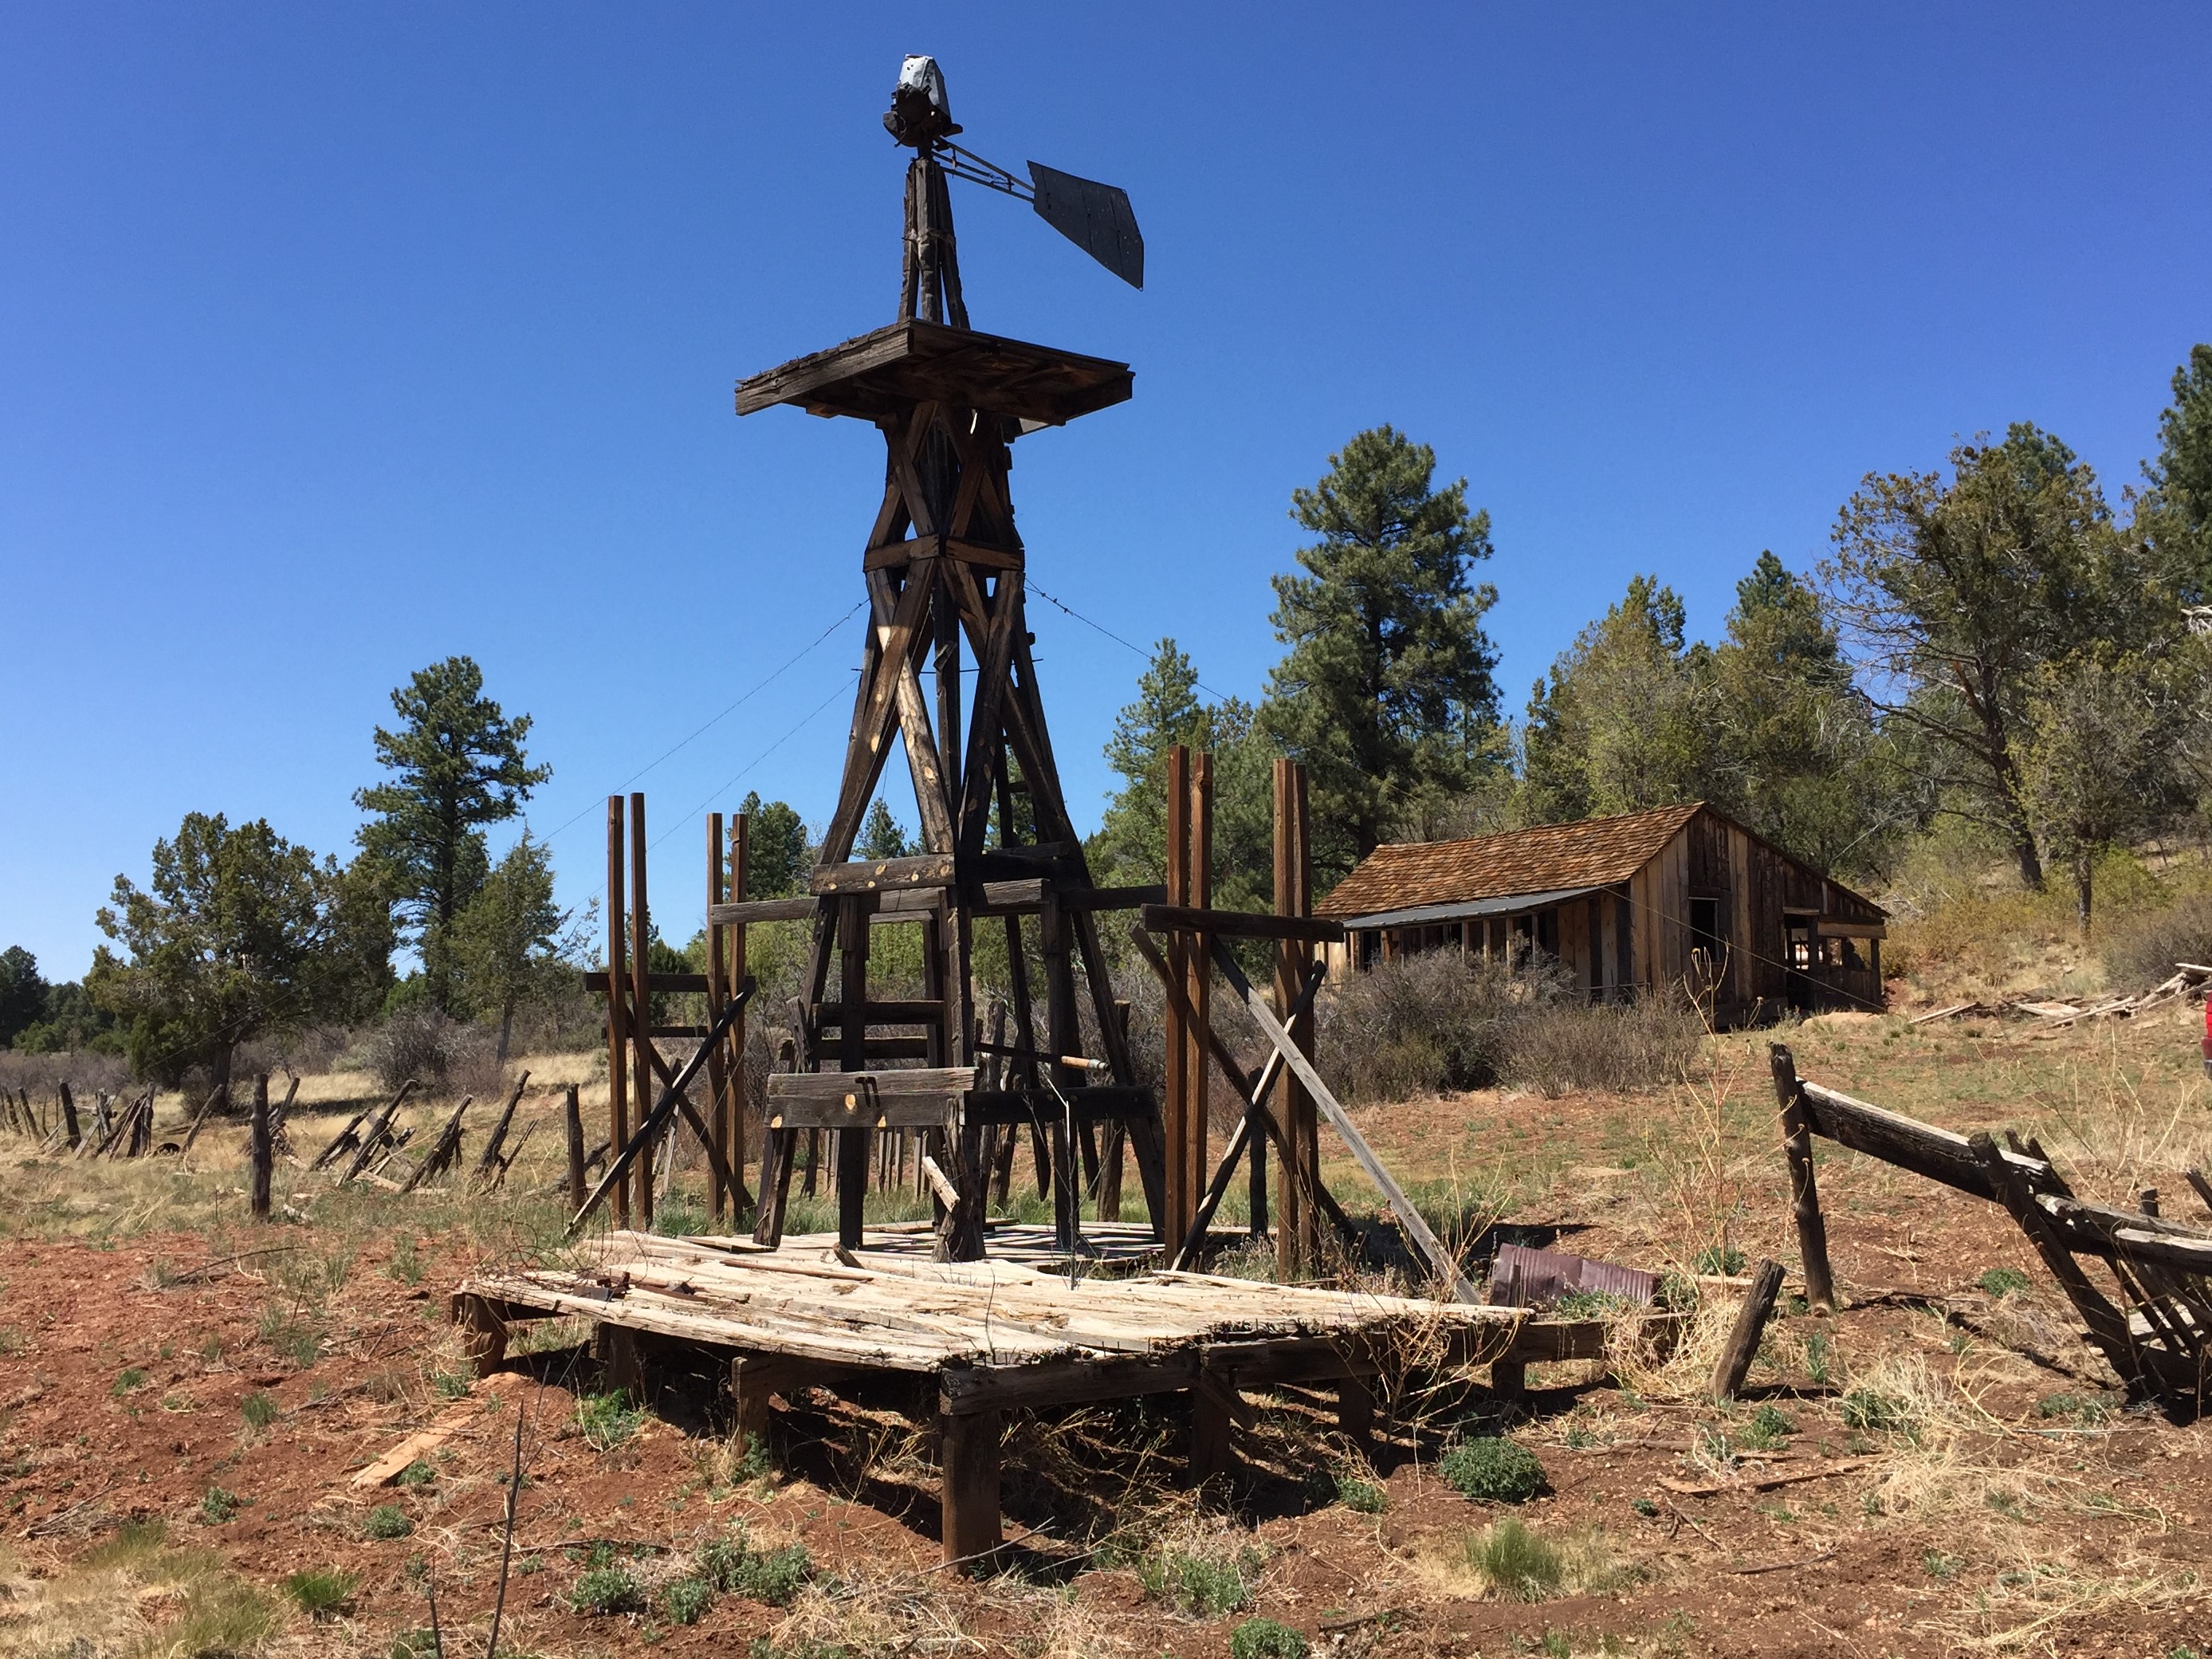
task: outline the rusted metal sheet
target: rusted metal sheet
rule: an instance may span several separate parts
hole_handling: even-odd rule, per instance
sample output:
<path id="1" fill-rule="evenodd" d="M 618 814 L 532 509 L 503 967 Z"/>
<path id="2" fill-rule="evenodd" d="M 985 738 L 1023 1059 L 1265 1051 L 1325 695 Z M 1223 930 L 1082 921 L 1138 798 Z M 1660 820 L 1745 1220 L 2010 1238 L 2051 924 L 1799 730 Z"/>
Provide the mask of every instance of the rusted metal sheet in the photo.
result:
<path id="1" fill-rule="evenodd" d="M 1552 1307 L 1568 1291 L 1580 1291 L 1613 1294 L 1637 1304 L 1650 1304 L 1657 1294 L 1661 1277 L 1650 1272 L 1571 1255 L 1508 1243 L 1500 1246 L 1493 1262 L 1488 1292 L 1492 1303 L 1538 1308 Z"/>

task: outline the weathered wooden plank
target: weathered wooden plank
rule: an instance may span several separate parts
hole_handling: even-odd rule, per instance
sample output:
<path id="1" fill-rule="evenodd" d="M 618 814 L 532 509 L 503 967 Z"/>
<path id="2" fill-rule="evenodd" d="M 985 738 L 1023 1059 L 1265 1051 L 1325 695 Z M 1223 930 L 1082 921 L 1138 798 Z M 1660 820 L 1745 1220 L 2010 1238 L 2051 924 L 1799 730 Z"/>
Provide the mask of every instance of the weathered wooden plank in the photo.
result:
<path id="1" fill-rule="evenodd" d="M 816 867 L 810 877 L 810 891 L 818 896 L 886 892 L 893 890 L 947 886 L 955 879 L 955 860 L 951 854 L 931 853 L 904 858 L 826 865 Z"/>
<path id="2" fill-rule="evenodd" d="M 876 1098 L 925 1097 L 957 1100 L 974 1086 L 975 1066 L 916 1068 L 880 1073 L 802 1073 L 774 1074 L 767 1080 L 770 1104 L 803 1098 L 842 1100 L 848 1095 Z"/>
<path id="3" fill-rule="evenodd" d="M 1146 928 L 1153 932 L 1188 931 L 1235 937 L 1300 940 L 1330 943 L 1340 942 L 1346 934 L 1342 923 L 1328 918 L 1231 911 L 1176 905 L 1147 903 L 1139 907 L 1139 921 Z"/>

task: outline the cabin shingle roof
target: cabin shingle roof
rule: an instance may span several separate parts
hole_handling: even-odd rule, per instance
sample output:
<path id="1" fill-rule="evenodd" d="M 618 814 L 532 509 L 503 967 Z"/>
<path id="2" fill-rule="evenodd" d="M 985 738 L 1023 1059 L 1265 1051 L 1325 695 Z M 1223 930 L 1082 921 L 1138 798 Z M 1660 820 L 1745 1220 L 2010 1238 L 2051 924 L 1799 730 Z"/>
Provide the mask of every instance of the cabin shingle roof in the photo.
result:
<path id="1" fill-rule="evenodd" d="M 1455 842 L 1388 844 L 1378 847 L 1316 907 L 1319 915 L 1339 919 L 1415 908 L 1625 883 L 1653 858 L 1701 808 L 1698 802 L 1574 823 L 1544 825 Z"/>

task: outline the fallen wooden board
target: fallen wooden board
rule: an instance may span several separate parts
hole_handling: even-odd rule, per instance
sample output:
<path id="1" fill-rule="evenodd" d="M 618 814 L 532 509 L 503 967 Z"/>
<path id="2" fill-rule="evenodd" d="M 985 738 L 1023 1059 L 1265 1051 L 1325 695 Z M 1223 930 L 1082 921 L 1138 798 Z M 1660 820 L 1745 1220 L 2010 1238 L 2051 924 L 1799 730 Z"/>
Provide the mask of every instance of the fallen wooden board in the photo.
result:
<path id="1" fill-rule="evenodd" d="M 428 1451 L 432 1450 L 452 1437 L 464 1424 L 467 1416 L 482 1408 L 471 1406 L 468 1413 L 453 1413 L 428 1428 L 408 1436 L 381 1456 L 355 1474 L 349 1483 L 353 1489 L 361 1490 L 388 1484 Z"/>
<path id="2" fill-rule="evenodd" d="M 1873 1465 L 1881 1460 L 1870 1455 L 1836 1459 L 1817 1467 L 1778 1471 L 1753 1478 L 1709 1483 L 1695 1483 L 1661 1476 L 1658 1484 L 1666 1490 L 1679 1495 L 1704 1497 L 1739 1491 L 1760 1492 L 1788 1485 L 1827 1478 Z"/>

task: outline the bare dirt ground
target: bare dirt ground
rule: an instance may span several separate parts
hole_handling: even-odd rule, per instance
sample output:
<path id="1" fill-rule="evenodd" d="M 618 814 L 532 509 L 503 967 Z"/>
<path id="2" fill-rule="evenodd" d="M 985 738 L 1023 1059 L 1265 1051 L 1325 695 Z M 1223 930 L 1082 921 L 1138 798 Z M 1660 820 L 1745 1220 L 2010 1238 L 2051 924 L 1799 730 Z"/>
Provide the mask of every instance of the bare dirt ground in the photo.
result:
<path id="1" fill-rule="evenodd" d="M 1221 1655 L 1255 1616 L 1295 1629 L 1317 1654 L 1944 1654 L 1983 1650 L 2180 1657 L 2212 1649 L 2212 1432 L 2124 1398 L 2017 1231 L 1995 1209 L 1829 1147 L 1820 1166 L 1844 1311 L 1778 1318 L 1742 1402 L 1717 1408 L 1700 1392 L 1732 1297 L 1709 1276 L 1695 1328 L 1674 1358 L 1539 1368 L 1526 1412 L 1503 1423 L 1481 1389 L 1400 1401 L 1371 1470 L 1329 1433 L 1319 1401 L 1286 1392 L 1239 1429 L 1244 1479 L 1210 1505 L 1182 1489 L 1176 1407 L 1103 1408 L 1015 1425 L 1007 1458 L 1008 1550 L 988 1574 L 939 1568 L 930 1442 L 894 1394 L 845 1404 L 817 1393 L 778 1413 L 769 1466 L 733 1459 L 712 1366 L 670 1379 L 641 1414 L 602 1400 L 580 1327 L 539 1327 L 499 1374 L 470 1382 L 444 1316 L 446 1291 L 476 1264 L 558 1255 L 554 1097 L 525 1106 L 544 1121 L 504 1194 L 332 1192 L 325 1177 L 280 1173 L 280 1222 L 246 1221 L 234 1125 L 204 1137 L 191 1163 L 66 1164 L 0 1136 L 0 1653 L 428 1652 L 432 1589 L 449 1653 L 483 1652 L 497 1593 L 518 1412 L 524 1462 L 499 1650 L 544 1655 L 755 1652 L 762 1659 L 826 1659 L 829 1654 Z M 1763 1036 L 1720 1039 L 1683 1085 L 1644 1093 L 1546 1099 L 1487 1094 L 1359 1109 L 1361 1127 L 1430 1200 L 1581 1253 L 1688 1273 L 1765 1255 L 1794 1265 Z M 1899 1019 L 1829 1019 L 1787 1030 L 1804 1075 L 1954 1128 L 2013 1126 L 2039 1136 L 2082 1190 L 2114 1200 L 2156 1184 L 2172 1215 L 2199 1213 L 2178 1171 L 2212 1153 L 2212 1117 L 2188 1008 L 2127 1025 L 2033 1035 L 2014 1025 L 1909 1029 Z M 1541 1460 L 1547 1490 L 1517 1507 L 1470 1503 L 1438 1477 L 1437 1456 L 1459 1436 L 1504 1426 Z M 812 1572 L 797 1590 L 739 1576 L 683 1623 L 700 1546 L 740 1527 L 755 1553 L 799 1543 Z M 354 1472 L 424 1428 L 448 1430 L 399 1483 L 357 1491 Z M 317 1079 L 295 1139 L 312 1152 L 362 1079 Z M 1330 1176 L 1352 1208 L 1372 1207 L 1347 1162 Z M 1246 1629 L 1239 1659 L 1280 1651 Z"/>

